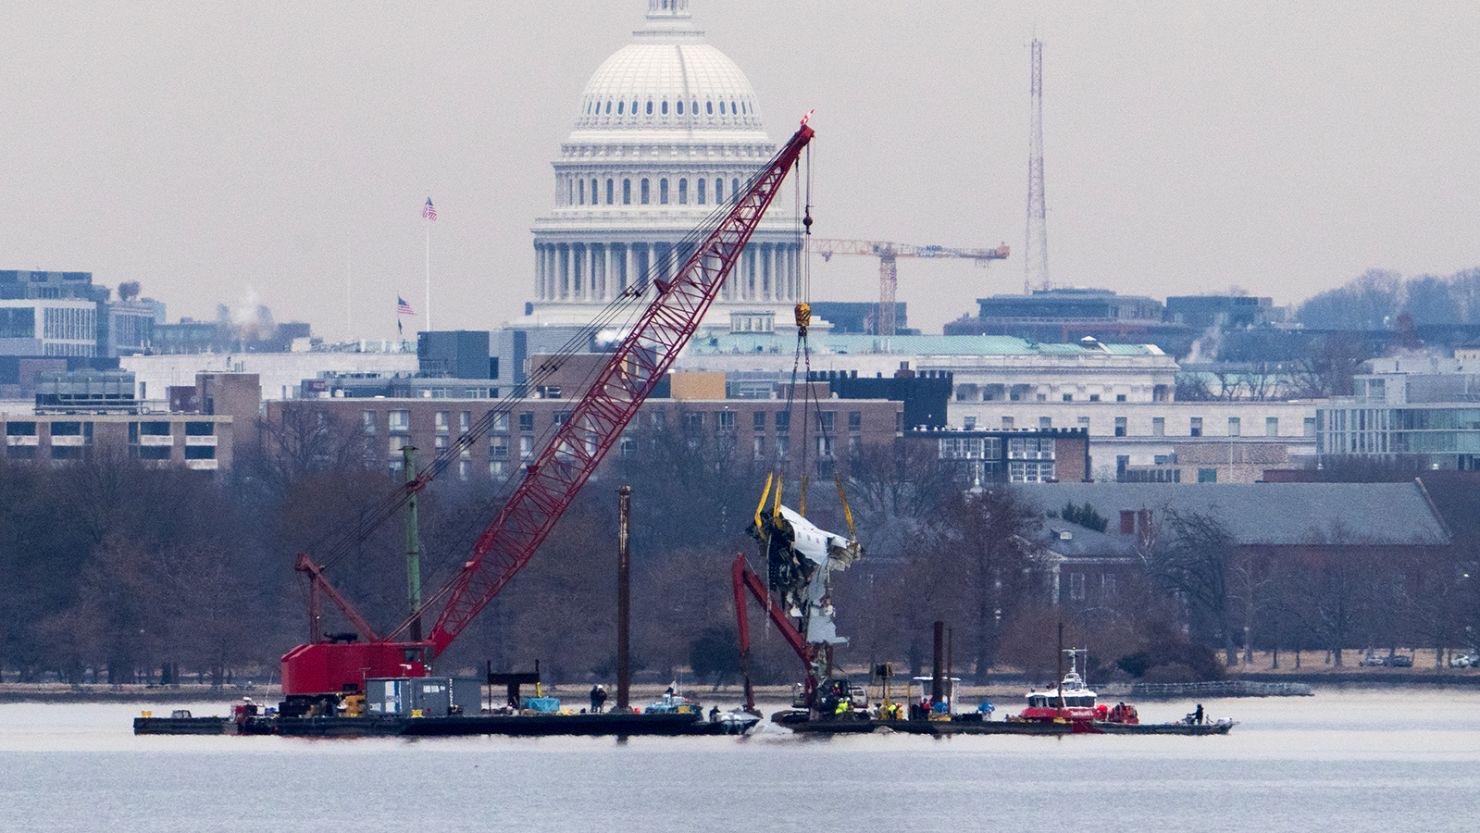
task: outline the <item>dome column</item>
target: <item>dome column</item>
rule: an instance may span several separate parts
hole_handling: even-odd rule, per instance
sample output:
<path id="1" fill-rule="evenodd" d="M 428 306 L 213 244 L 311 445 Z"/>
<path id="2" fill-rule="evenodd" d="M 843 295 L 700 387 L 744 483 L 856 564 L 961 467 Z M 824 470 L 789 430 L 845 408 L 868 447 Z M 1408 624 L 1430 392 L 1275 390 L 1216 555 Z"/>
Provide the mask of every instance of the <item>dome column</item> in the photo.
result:
<path id="1" fill-rule="evenodd" d="M 570 244 L 558 244 L 558 273 L 559 287 L 558 296 L 560 300 L 568 300 L 570 296 Z"/>

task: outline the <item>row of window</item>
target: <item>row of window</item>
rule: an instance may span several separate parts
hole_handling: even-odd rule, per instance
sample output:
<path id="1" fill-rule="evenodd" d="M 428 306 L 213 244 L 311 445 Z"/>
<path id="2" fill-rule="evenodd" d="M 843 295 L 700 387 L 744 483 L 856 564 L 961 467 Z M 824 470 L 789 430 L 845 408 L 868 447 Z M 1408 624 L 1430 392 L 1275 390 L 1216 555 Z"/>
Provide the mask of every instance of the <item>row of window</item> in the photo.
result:
<path id="1" fill-rule="evenodd" d="M 1264 419 L 1264 437 L 1279 437 L 1280 417 L 1271 416 Z M 1204 417 L 1190 417 L 1187 437 L 1204 437 Z M 1227 437 L 1245 437 L 1242 432 L 1242 417 L 1227 417 Z M 1129 437 L 1128 429 L 1129 421 L 1127 417 L 1115 417 L 1113 424 L 1113 437 Z M 1166 436 L 1166 417 L 1152 417 L 1150 436 Z M 1314 417 L 1305 417 L 1303 421 L 1303 434 L 1307 437 L 1315 437 L 1316 422 Z M 978 419 L 974 416 L 966 416 L 963 420 L 963 429 L 974 430 L 978 428 Z M 1050 429 L 1054 427 L 1052 417 L 1045 416 L 1037 418 L 1038 429 Z M 1001 428 L 1010 430 L 1015 428 L 1015 417 L 1004 415 L 1001 419 Z M 1088 430 L 1091 426 L 1090 416 L 1077 416 L 1076 427 Z"/>
<path id="2" fill-rule="evenodd" d="M 669 177 L 658 178 L 655 196 L 652 179 L 644 177 L 636 180 L 636 200 L 640 205 L 659 204 L 697 205 L 720 204 L 725 201 L 726 185 L 724 177 L 715 177 L 711 180 L 701 177 L 694 178 L 691 190 L 689 177 L 678 178 L 675 186 L 671 187 Z M 563 186 L 558 188 L 558 201 L 563 205 L 618 205 L 618 187 L 620 187 L 620 205 L 632 205 L 634 201 L 634 179 L 622 177 L 619 185 L 617 179 L 609 177 L 602 181 L 596 177 L 561 176 Z M 742 183 L 738 176 L 729 179 L 729 194 L 738 194 Z"/>
<path id="3" fill-rule="evenodd" d="M 406 409 L 387 410 L 387 429 L 389 433 L 409 433 L 411 429 L 411 411 Z M 683 427 L 688 430 L 703 430 L 711 412 L 689 411 L 683 414 Z M 722 431 L 733 431 L 736 426 L 736 411 L 716 411 L 712 413 L 715 428 Z M 452 434 L 452 411 L 436 411 L 434 415 L 434 427 L 437 434 Z M 361 426 L 365 434 L 377 434 L 380 419 L 378 411 L 366 410 L 361 413 Z M 492 414 L 490 433 L 510 433 L 510 413 Z M 783 411 L 774 411 L 774 429 L 779 433 L 789 432 L 791 425 L 791 413 Z M 535 413 L 522 412 L 516 415 L 519 432 L 532 432 L 535 428 Z M 821 431 L 830 432 L 835 431 L 837 411 L 823 411 L 819 413 Z M 859 433 L 862 429 L 862 411 L 851 411 L 846 414 L 849 433 Z M 752 429 L 758 432 L 766 431 L 769 420 L 766 411 L 754 411 L 752 415 Z M 457 434 L 467 433 L 471 425 L 472 411 L 457 412 Z M 662 425 L 666 420 L 666 412 L 653 410 L 650 417 L 654 425 Z M 569 412 L 560 411 L 553 415 L 554 424 L 563 424 Z"/>
<path id="4" fill-rule="evenodd" d="M 670 100 L 666 98 L 655 99 L 619 99 L 611 97 L 588 97 L 583 108 L 583 115 L 589 117 L 607 116 L 636 117 L 641 115 L 664 117 L 671 114 L 677 116 L 717 116 L 721 117 L 754 115 L 754 104 L 747 98 L 708 98 L 702 102 L 697 99 L 675 99 L 670 108 Z"/>
<path id="5" fill-rule="evenodd" d="M 172 422 L 149 420 L 129 424 L 130 439 L 135 441 L 140 436 L 172 436 Z M 50 423 L 50 436 L 92 436 L 95 423 L 79 421 L 54 421 Z M 38 436 L 38 423 L 34 421 L 10 421 L 5 424 L 5 435 L 13 437 Z M 215 423 L 208 421 L 190 421 L 185 423 L 185 436 L 213 436 L 215 432 Z"/>

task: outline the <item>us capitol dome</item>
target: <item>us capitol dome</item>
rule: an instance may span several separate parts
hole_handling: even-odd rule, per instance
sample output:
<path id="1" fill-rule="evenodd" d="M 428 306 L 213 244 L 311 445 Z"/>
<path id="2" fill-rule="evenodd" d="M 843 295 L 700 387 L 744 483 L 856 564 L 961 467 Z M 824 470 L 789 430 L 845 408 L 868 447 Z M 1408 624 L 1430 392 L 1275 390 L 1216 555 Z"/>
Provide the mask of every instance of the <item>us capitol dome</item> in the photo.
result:
<path id="1" fill-rule="evenodd" d="M 555 206 L 532 227 L 537 264 L 534 298 L 525 322 L 538 325 L 571 325 L 589 322 L 611 300 L 656 267 L 662 277 L 670 277 L 693 246 L 684 240 L 736 192 L 777 150 L 765 130 L 755 92 L 743 71 L 693 26 L 688 0 L 648 0 L 647 18 L 630 43 L 609 57 L 592 75 L 580 97 L 573 129 L 555 162 Z M 799 249 L 791 183 L 776 198 L 705 319 L 704 328 L 764 331 L 790 324 L 800 285 Z"/>

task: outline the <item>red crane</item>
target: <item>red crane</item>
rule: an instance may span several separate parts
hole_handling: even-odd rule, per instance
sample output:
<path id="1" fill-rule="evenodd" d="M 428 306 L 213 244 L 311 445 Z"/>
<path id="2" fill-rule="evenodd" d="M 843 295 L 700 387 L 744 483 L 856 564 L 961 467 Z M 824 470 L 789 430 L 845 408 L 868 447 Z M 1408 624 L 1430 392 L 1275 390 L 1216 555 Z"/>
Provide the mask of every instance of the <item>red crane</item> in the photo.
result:
<path id="1" fill-rule="evenodd" d="M 744 710 L 757 714 L 749 666 L 751 644 L 745 595 L 747 590 L 763 609 L 785 641 L 802 661 L 805 669 L 804 680 L 804 699 L 809 704 L 814 702 L 821 674 L 826 672 L 826 661 L 819 673 L 820 652 L 817 646 L 809 643 L 768 588 L 765 581 L 748 565 L 743 554 L 738 554 L 732 565 L 732 579 L 744 697 Z"/>
<path id="2" fill-rule="evenodd" d="M 700 240 L 670 282 L 654 279 L 655 295 L 560 427 L 530 464 L 505 505 L 478 537 L 468 558 L 450 581 L 388 634 L 376 634 L 362 615 L 326 581 L 322 568 L 302 553 L 296 567 L 310 579 L 311 641 L 291 649 L 281 658 L 284 697 L 303 700 L 363 691 L 366 678 L 426 675 L 428 663 L 440 655 L 528 562 L 693 335 L 764 214 L 814 133 L 805 116 L 798 130 L 753 179 L 714 227 Z M 320 595 L 329 597 L 359 632 L 359 641 L 323 637 L 318 606 Z M 441 469 L 435 464 L 402 491 L 417 492 Z M 437 604 L 441 606 L 425 639 L 415 632 Z"/>

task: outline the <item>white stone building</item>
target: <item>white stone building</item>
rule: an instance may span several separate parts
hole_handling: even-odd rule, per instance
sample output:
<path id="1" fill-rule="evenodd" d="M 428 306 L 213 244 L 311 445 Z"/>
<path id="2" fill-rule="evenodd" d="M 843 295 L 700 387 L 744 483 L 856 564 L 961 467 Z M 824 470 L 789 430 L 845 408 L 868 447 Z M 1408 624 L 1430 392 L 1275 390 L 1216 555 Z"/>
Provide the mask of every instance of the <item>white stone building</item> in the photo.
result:
<path id="1" fill-rule="evenodd" d="M 1316 412 L 1321 401 L 1086 401 L 961 401 L 958 397 L 947 406 L 950 426 L 971 430 L 1062 428 L 1087 428 L 1090 436 L 1091 473 L 1095 480 L 1135 479 L 1174 482 L 1255 482 L 1268 469 L 1305 467 L 1313 464 L 1316 445 Z"/>
<path id="2" fill-rule="evenodd" d="M 756 95 L 743 71 L 693 25 L 688 0 L 648 0 L 647 18 L 630 43 L 608 58 L 594 73 L 580 97 L 574 127 L 555 162 L 554 209 L 533 226 L 537 267 L 532 311 L 519 325 L 584 325 L 621 292 L 647 275 L 670 277 L 694 246 L 690 235 L 737 193 L 777 149 L 764 128 Z M 778 198 L 757 230 L 703 324 L 708 328 L 762 330 L 789 325 L 799 292 L 799 224 L 794 212 Z"/>

